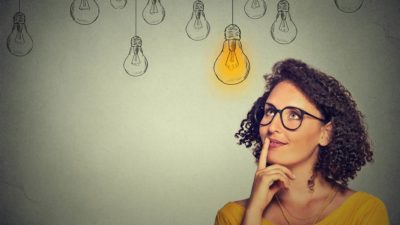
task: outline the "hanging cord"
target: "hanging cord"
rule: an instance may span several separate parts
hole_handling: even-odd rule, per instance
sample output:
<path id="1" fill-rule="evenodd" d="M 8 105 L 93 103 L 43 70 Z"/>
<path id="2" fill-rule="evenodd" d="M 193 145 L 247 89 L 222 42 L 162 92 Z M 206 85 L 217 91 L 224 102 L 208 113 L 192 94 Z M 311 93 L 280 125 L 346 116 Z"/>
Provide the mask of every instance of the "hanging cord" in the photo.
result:
<path id="1" fill-rule="evenodd" d="M 135 36 L 137 36 L 137 0 L 135 0 Z"/>
<path id="2" fill-rule="evenodd" d="M 234 24 L 234 14 L 233 16 L 234 12 L 234 1 L 232 0 L 232 24 Z"/>

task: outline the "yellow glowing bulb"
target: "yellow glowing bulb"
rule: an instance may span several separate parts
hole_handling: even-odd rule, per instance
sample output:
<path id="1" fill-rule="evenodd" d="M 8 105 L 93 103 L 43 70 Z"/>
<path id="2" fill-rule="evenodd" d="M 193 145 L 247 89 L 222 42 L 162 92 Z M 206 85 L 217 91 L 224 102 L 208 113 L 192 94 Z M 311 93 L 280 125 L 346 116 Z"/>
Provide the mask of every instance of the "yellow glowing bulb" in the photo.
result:
<path id="1" fill-rule="evenodd" d="M 238 26 L 234 24 L 229 24 L 225 29 L 225 39 L 222 50 L 220 54 L 217 58 L 214 64 L 214 71 L 218 79 L 225 84 L 232 85 L 240 83 L 246 79 L 248 75 L 250 68 L 250 64 L 248 59 L 246 55 L 244 54 L 240 40 L 240 30 Z"/>

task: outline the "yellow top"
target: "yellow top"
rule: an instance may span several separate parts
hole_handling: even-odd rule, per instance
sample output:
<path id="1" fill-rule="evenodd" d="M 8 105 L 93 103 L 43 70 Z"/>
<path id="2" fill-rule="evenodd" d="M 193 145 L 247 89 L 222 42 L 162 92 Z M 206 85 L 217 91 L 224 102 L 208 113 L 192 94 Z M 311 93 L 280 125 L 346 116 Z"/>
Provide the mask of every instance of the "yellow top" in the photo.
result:
<path id="1" fill-rule="evenodd" d="M 340 224 L 351 225 L 390 225 L 386 208 L 383 202 L 374 196 L 365 192 L 357 192 L 352 195 L 340 206 L 318 223 L 316 225 L 336 225 Z M 240 225 L 246 208 L 239 204 L 234 202 L 229 202 L 222 208 L 218 212 L 215 219 L 215 225 Z M 261 225 L 274 225 L 274 224 L 264 219 Z"/>

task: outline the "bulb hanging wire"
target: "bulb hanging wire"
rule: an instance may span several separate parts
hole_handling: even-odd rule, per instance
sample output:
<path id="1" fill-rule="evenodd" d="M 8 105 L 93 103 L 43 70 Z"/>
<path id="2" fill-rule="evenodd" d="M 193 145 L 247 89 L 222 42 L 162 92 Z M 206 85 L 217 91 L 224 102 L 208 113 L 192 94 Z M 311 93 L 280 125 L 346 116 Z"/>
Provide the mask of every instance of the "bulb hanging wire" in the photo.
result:
<path id="1" fill-rule="evenodd" d="M 135 33 L 134 33 L 136 37 L 137 33 L 137 0 L 135 0 Z"/>
<path id="2" fill-rule="evenodd" d="M 134 25 L 134 35 L 131 39 L 131 44 L 128 56 L 125 59 L 123 66 L 127 74 L 131 76 L 135 77 L 143 75 L 146 71 L 148 66 L 148 62 L 144 54 L 143 55 L 142 44 L 142 39 L 138 36 L 137 35 L 137 0 L 135 0 L 135 8 L 134 15 L 135 13 L 134 20 L 135 20 Z"/>
<path id="3" fill-rule="evenodd" d="M 234 24 L 234 1 L 233 0 L 231 1 L 232 3 L 232 13 L 231 11 L 232 15 L 232 24 Z"/>

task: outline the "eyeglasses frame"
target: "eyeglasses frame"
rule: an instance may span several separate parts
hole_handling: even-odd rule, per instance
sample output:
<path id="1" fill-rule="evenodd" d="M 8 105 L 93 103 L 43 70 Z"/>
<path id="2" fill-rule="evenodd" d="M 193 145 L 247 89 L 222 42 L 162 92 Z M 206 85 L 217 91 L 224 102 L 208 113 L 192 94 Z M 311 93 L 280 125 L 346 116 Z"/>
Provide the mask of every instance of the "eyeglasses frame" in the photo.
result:
<path id="1" fill-rule="evenodd" d="M 259 122 L 259 126 L 267 126 L 272 123 L 272 122 L 277 114 L 278 112 L 280 115 L 280 117 L 281 123 L 285 129 L 292 131 L 294 131 L 300 128 L 304 119 L 304 115 L 307 115 L 311 117 L 320 121 L 325 124 L 327 123 L 326 119 L 322 119 L 316 116 L 309 113 L 304 110 L 297 107 L 291 106 L 287 106 L 280 110 L 276 108 L 273 104 L 267 103 L 264 105 L 263 112 L 263 116 Z M 301 119 L 300 123 L 298 127 L 293 129 L 286 126 L 283 121 L 282 112 L 287 109 L 295 109 L 300 111 L 301 113 Z M 261 124 L 261 120 L 264 118 L 265 114 L 265 105 L 267 105 L 272 106 L 275 110 L 275 112 L 271 120 L 266 124 Z M 255 118 L 257 122 L 257 118 L 255 114 Z"/>

